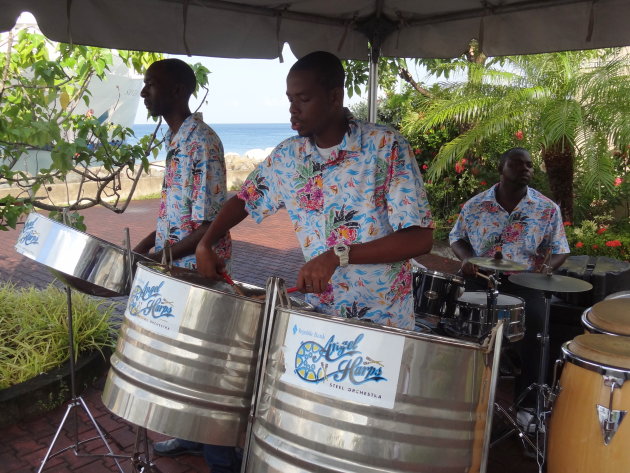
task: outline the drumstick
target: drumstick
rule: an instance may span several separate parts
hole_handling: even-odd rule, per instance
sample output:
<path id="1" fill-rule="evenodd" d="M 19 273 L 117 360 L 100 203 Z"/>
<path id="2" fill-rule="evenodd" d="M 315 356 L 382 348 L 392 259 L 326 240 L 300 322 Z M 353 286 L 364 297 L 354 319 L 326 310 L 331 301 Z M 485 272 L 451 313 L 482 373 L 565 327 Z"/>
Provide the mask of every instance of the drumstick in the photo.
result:
<path id="1" fill-rule="evenodd" d="M 291 293 L 299 291 L 297 287 L 292 287 L 287 289 L 287 293 Z"/>
<path id="2" fill-rule="evenodd" d="M 231 278 L 226 272 L 222 272 L 218 274 L 223 277 L 226 282 L 233 287 L 235 291 L 238 295 L 245 296 L 245 294 L 241 288 L 237 285 L 235 283 Z"/>
<path id="3" fill-rule="evenodd" d="M 476 272 L 476 276 L 483 278 L 489 281 L 490 281 L 490 277 L 482 273 L 478 272 Z"/>

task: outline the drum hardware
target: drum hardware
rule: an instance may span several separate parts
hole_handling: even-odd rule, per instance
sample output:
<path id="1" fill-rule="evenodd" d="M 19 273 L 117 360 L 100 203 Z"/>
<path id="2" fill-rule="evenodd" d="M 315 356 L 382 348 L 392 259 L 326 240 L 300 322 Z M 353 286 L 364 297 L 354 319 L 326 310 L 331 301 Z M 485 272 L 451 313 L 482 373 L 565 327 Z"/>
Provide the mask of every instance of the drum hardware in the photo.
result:
<path id="1" fill-rule="evenodd" d="M 604 383 L 605 386 L 610 387 L 610 395 L 608 408 L 597 403 L 598 417 L 604 439 L 604 445 L 608 446 L 628 411 L 624 410 L 617 410 L 613 409 L 613 401 L 615 389 L 623 386 L 624 382 L 623 378 L 608 375 L 603 377 Z"/>
<path id="2" fill-rule="evenodd" d="M 414 266 L 412 270 L 412 280 L 414 304 L 415 324 L 419 331 L 430 331 L 439 332 L 446 321 L 450 320 L 455 314 L 457 300 L 464 292 L 464 280 L 461 276 L 429 270 L 427 268 Z"/>
<path id="3" fill-rule="evenodd" d="M 590 283 L 574 278 L 546 273 L 522 273 L 509 276 L 510 282 L 529 288 L 543 291 L 545 307 L 543 326 L 542 332 L 536 335 L 540 345 L 540 356 L 537 382 L 530 385 L 518 396 L 513 406 L 507 411 L 499 407 L 499 410 L 514 428 L 495 442 L 495 444 L 516 432 L 522 440 L 526 435 L 512 416 L 518 409 L 528 393 L 535 390 L 536 398 L 536 403 L 533 420 L 534 434 L 536 441 L 535 451 L 540 472 L 542 472 L 544 463 L 546 459 L 547 431 L 547 419 L 550 413 L 552 399 L 557 396 L 546 382 L 548 360 L 550 347 L 549 326 L 551 300 L 552 292 L 583 292 L 593 288 Z M 527 442 L 531 447 L 533 442 Z"/>
<path id="4" fill-rule="evenodd" d="M 41 473 L 48 460 L 72 448 L 76 456 L 99 457 L 108 457 L 113 458 L 118 470 L 122 473 L 124 472 L 117 458 L 128 458 L 126 455 L 115 455 L 105 437 L 105 435 L 109 435 L 97 422 L 82 397 L 76 394 L 76 374 L 74 344 L 72 297 L 70 285 L 65 284 L 66 288 L 67 304 L 68 339 L 69 361 L 70 385 L 70 400 L 63 418 L 41 463 L 37 473 Z M 81 408 L 88 417 L 98 434 L 98 436 L 83 440 L 79 440 L 78 425 L 78 416 L 75 408 Z M 51 453 L 54 446 L 66 422 L 69 418 L 71 412 L 74 413 L 71 431 L 72 445 L 61 449 L 55 453 Z M 80 446 L 91 441 L 100 438 L 106 448 L 108 453 L 99 454 L 89 453 L 79 453 Z M 65 224 L 68 224 L 67 208 L 64 207 L 62 216 Z"/>

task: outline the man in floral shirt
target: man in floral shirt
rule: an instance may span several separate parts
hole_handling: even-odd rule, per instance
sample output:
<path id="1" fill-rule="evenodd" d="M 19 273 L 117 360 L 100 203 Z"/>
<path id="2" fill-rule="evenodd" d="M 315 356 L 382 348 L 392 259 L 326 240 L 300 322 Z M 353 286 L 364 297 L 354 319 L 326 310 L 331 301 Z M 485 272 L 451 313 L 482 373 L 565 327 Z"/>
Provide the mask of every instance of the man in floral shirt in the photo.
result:
<path id="1" fill-rule="evenodd" d="M 400 328 L 413 329 L 414 321 L 410 258 L 430 251 L 432 243 L 432 220 L 419 170 L 406 140 L 392 129 L 354 120 L 343 106 L 344 70 L 338 58 L 327 52 L 314 52 L 294 63 L 287 77 L 287 93 L 292 127 L 299 135 L 280 143 L 265 161 L 248 177 L 239 193 L 227 202 L 197 248 L 198 271 L 207 276 L 216 278 L 223 265 L 220 258 L 209 247 L 228 230 L 249 215 L 258 222 L 286 206 L 307 262 L 297 274 L 297 288 L 307 294 L 307 301 L 324 313 L 365 320 Z"/>
<path id="2" fill-rule="evenodd" d="M 479 268 L 466 260 L 474 256 L 494 258 L 497 252 L 501 252 L 504 259 L 524 264 L 529 271 L 551 271 L 561 266 L 568 256 L 570 250 L 565 234 L 561 213 L 558 205 L 528 185 L 533 175 L 533 164 L 529 152 L 522 148 L 512 148 L 501 155 L 498 168 L 500 176 L 500 183 L 475 196 L 465 203 L 449 237 L 451 247 L 462 263 L 462 271 L 466 277 L 466 290 L 485 290 L 474 277 Z M 523 298 L 526 304 L 526 332 L 521 348 L 522 374 L 517 381 L 517 393 L 521 392 L 537 379 L 539 364 L 539 346 L 536 336 L 542 331 L 545 311 L 542 292 L 513 284 L 503 275 L 499 289 L 500 293 L 513 295 Z M 533 405 L 534 399 L 531 395 L 525 402 Z"/>
<path id="3" fill-rule="evenodd" d="M 156 229 L 138 244 L 134 250 L 144 254 L 155 248 L 149 256 L 159 262 L 165 247 L 170 247 L 167 257 L 172 257 L 173 265 L 192 269 L 196 267 L 195 247 L 225 201 L 227 196 L 226 173 L 222 144 L 218 136 L 203 120 L 201 113 L 191 113 L 187 102 L 197 86 L 193 70 L 183 61 L 176 59 L 166 59 L 152 64 L 145 73 L 145 85 L 141 92 L 145 105 L 152 116 L 162 116 L 170 128 L 164 139 L 167 146 L 164 179 Z M 229 259 L 231 251 L 231 241 L 228 233 L 216 242 L 214 249 L 223 259 Z"/>
<path id="4" fill-rule="evenodd" d="M 165 140 L 167 151 L 165 173 L 157 222 L 157 230 L 145 237 L 133 250 L 145 254 L 154 249 L 148 256 L 157 261 L 161 261 L 164 250 L 168 244 L 167 258 L 172 258 L 172 265 L 192 269 L 196 267 L 195 249 L 199 241 L 225 201 L 227 193 L 226 174 L 222 143 L 214 131 L 204 122 L 200 113 L 191 113 L 188 102 L 196 87 L 196 80 L 192 67 L 178 59 L 168 59 L 154 62 L 146 71 L 141 96 L 151 116 L 162 116 L 169 127 Z M 154 450 L 158 455 L 169 456 L 204 453 L 211 467 L 216 452 L 230 456 L 234 455 L 231 449 L 173 438 L 154 444 Z M 216 243 L 213 248 L 225 261 L 229 260 L 231 249 L 230 235 L 226 233 Z"/>

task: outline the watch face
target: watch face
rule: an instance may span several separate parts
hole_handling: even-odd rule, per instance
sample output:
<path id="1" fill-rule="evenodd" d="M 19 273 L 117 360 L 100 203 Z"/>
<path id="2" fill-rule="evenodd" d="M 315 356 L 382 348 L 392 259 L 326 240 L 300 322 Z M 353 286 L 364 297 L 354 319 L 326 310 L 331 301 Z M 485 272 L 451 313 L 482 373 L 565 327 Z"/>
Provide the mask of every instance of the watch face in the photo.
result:
<path id="1" fill-rule="evenodd" d="M 347 251 L 347 247 L 342 245 L 338 245 L 335 249 L 339 252 L 343 252 Z"/>

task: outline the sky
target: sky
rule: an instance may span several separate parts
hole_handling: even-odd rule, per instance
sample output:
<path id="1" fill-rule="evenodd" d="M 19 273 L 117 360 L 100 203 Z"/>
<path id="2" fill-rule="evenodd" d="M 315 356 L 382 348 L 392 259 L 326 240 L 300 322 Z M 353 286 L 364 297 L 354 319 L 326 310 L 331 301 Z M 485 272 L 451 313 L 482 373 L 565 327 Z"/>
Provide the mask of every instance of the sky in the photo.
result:
<path id="1" fill-rule="evenodd" d="M 286 95 L 286 77 L 290 68 L 297 61 L 287 45 L 283 51 L 284 63 L 277 60 L 237 59 L 214 58 L 195 56 L 173 56 L 190 63 L 200 62 L 211 71 L 209 78 L 209 92 L 205 102 L 200 109 L 207 123 L 289 123 L 289 105 Z M 147 117 L 146 110 L 141 100 L 138 108 L 135 123 L 153 123 Z M 368 99 L 365 92 L 362 97 L 353 96 L 350 100 L 346 97 L 346 106 Z M 196 109 L 203 94 L 199 98 L 191 100 L 191 110 Z"/>

